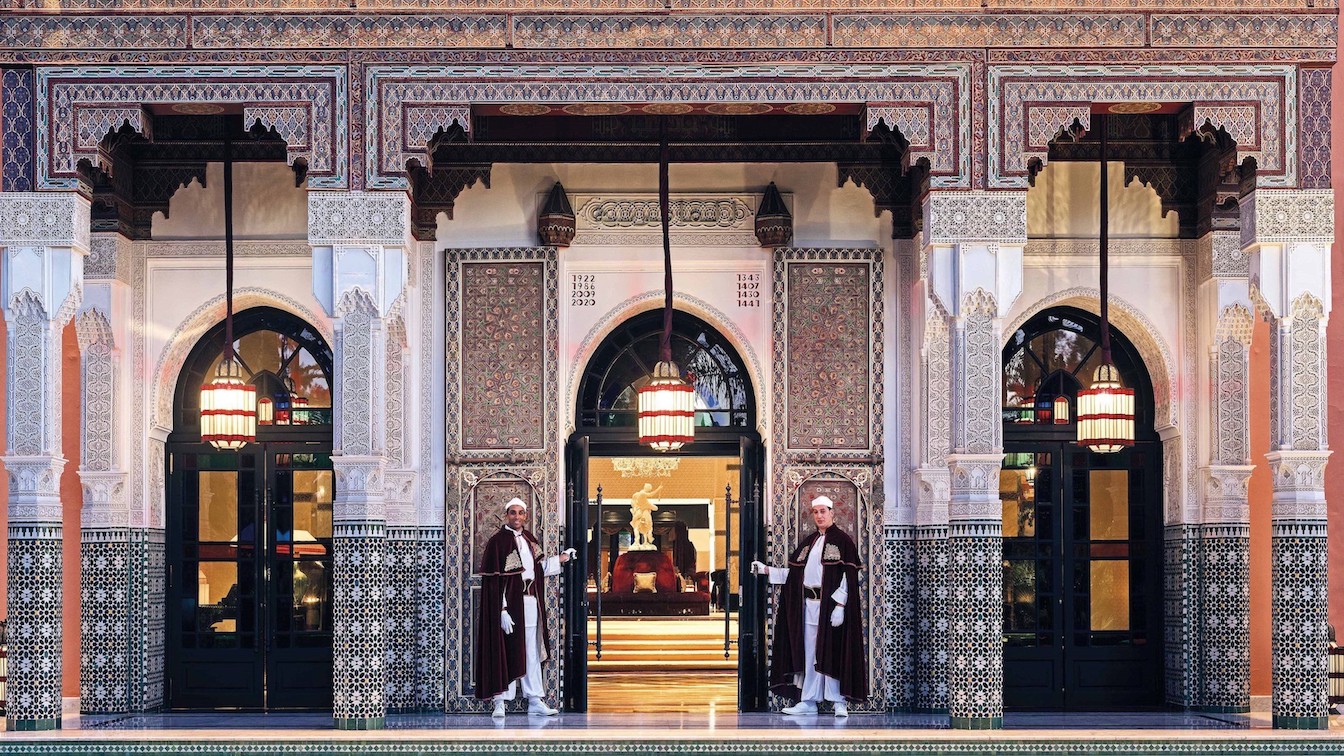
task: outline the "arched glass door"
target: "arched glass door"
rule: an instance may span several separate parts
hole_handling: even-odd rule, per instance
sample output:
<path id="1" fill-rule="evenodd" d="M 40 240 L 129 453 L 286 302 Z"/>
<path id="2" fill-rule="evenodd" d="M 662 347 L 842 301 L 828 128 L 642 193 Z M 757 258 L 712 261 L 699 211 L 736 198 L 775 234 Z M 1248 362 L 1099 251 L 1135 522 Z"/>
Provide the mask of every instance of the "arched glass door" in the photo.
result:
<path id="1" fill-rule="evenodd" d="M 715 328 L 686 312 L 673 312 L 672 355 L 696 390 L 696 441 L 676 453 L 659 454 L 637 444 L 637 390 L 646 382 L 658 357 L 663 315 L 661 310 L 637 315 L 616 328 L 597 349 L 581 375 L 576 414 L 578 430 L 572 438 L 566 464 L 569 476 L 568 537 L 588 569 L 584 586 L 572 585 L 565 592 L 570 637 L 566 639 L 565 707 L 569 710 L 674 711 L 758 710 L 765 706 L 764 602 L 758 581 L 741 581 L 741 566 L 763 556 L 764 531 L 759 489 L 763 466 L 751 378 L 737 351 Z M 636 502 L 657 507 L 651 514 L 652 547 L 635 542 L 631 521 Z"/>
<path id="2" fill-rule="evenodd" d="M 1000 481 L 1003 517 L 1005 707 L 1021 709 L 1094 709 L 1157 706 L 1162 704 L 1162 529 L 1160 444 L 1153 430 L 1153 402 L 1150 380 L 1132 344 L 1112 328 L 1114 358 L 1126 385 L 1136 388 L 1137 444 L 1119 453 L 1097 454 L 1074 444 L 1077 391 L 1088 383 L 1100 360 L 1097 316 L 1070 308 L 1057 308 L 1039 314 L 1011 336 L 1004 350 L 1004 463 Z"/>
<path id="3" fill-rule="evenodd" d="M 220 451 L 199 442 L 198 391 L 203 376 L 212 374 L 223 348 L 223 328 L 215 328 L 194 348 L 178 383 L 175 430 L 168 443 L 167 560 L 167 627 L 168 699 L 170 708 L 222 708 L 267 709 L 329 708 L 332 695 L 331 537 L 334 484 L 331 462 L 331 352 L 314 328 L 281 311 L 258 307 L 235 315 L 236 346 L 244 372 L 259 391 L 258 441 L 236 452 Z"/>

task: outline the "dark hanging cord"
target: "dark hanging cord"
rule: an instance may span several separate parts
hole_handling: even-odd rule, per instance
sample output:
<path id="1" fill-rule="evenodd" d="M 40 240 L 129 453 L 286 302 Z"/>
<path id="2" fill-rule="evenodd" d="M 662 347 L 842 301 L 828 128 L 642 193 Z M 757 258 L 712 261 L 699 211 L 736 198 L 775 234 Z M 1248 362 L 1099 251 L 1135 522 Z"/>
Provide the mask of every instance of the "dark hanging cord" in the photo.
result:
<path id="1" fill-rule="evenodd" d="M 673 304 L 673 288 L 670 243 L 670 212 L 668 166 L 668 145 L 665 120 L 660 117 L 659 182 L 659 202 L 664 260 L 664 276 L 665 298 L 663 318 L 663 328 L 660 345 L 660 361 L 672 362 L 671 340 Z"/>
<path id="2" fill-rule="evenodd" d="M 236 360 L 234 344 L 232 318 L 233 312 L 233 253 L 232 161 L 231 140 L 226 136 L 224 140 L 223 181 L 224 205 L 224 224 L 226 255 L 226 280 L 225 359 Z"/>
<path id="3" fill-rule="evenodd" d="M 1100 305 L 1102 361 L 1106 364 L 1112 364 L 1110 333 L 1108 314 L 1108 264 L 1109 218 L 1108 163 L 1108 132 L 1107 115 L 1097 114 L 1092 117 L 1097 121 L 1100 131 L 1100 227 L 1099 236 L 1100 258 Z"/>

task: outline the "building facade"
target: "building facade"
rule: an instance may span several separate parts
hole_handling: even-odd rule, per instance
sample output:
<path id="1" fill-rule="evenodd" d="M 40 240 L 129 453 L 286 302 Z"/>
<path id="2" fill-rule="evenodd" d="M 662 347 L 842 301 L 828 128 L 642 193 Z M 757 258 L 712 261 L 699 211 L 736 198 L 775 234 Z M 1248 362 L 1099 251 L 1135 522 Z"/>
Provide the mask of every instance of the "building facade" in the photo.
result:
<path id="1" fill-rule="evenodd" d="M 1251 708 L 1252 582 L 1268 577 L 1273 711 L 1279 727 L 1324 727 L 1327 720 L 1326 326 L 1332 304 L 1331 71 L 1338 45 L 1336 4 L 1285 0 L 1227 12 L 1172 0 L 1102 10 L 1009 3 L 837 7 L 620 3 L 345 7 L 109 6 L 74 1 L 0 15 L 3 190 L 0 205 L 7 382 L 9 721 L 21 728 L 55 727 L 76 635 L 80 709 L 91 714 L 177 708 L 332 706 L 337 727 L 374 728 L 396 710 L 486 711 L 471 690 L 477 553 L 509 497 L 527 500 L 547 552 L 589 543 L 590 458 L 642 458 L 617 393 L 588 388 L 624 328 L 663 303 L 656 165 L 660 138 L 671 143 L 671 236 L 679 335 L 716 344 L 727 390 L 700 389 L 703 451 L 738 458 L 736 552 L 780 562 L 808 525 L 800 507 L 820 492 L 835 497 L 863 555 L 872 710 L 939 710 L 960 728 L 1000 727 L 1005 704 L 1067 709 L 1166 705 L 1236 713 Z M 1096 365 L 1101 129 L 1109 144 L 1110 310 L 1119 368 L 1138 395 L 1138 444 L 1119 455 L 1087 454 L 1069 443 L 1073 405 Z M 224 344 L 224 184 L 232 181 L 239 349 L 272 414 L 249 451 L 221 453 L 200 445 L 196 391 Z M 588 638 L 581 581 L 566 577 L 545 596 L 556 625 L 548 686 L 581 709 Z M 738 647 L 746 708 L 778 706 L 764 691 L 769 596 L 744 587 Z M 1251 480 L 1258 464 L 1272 483 L 1268 523 L 1253 532 Z M 1253 449 L 1252 427 L 1268 418 L 1269 449 Z M 61 481 L 74 471 L 83 497 L 75 503 Z M 73 327 L 78 360 L 61 339 Z"/>

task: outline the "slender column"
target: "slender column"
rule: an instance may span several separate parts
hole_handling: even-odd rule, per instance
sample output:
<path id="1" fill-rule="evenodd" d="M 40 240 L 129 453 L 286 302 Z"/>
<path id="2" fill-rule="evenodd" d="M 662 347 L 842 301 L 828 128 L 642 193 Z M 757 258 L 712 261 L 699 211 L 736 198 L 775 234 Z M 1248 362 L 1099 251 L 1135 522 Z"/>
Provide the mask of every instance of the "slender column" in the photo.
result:
<path id="1" fill-rule="evenodd" d="M 1271 320 L 1271 451 L 1265 456 L 1272 473 L 1272 646 L 1273 711 L 1275 727 L 1293 729 L 1324 729 L 1328 727 L 1327 512 L 1323 473 L 1329 453 L 1326 431 L 1326 328 L 1330 304 L 1330 248 L 1333 241 L 1334 198 L 1329 190 L 1256 190 L 1242 199 L 1242 242 L 1250 257 L 1252 295 Z"/>
<path id="2" fill-rule="evenodd" d="M 335 321 L 334 451 L 332 460 L 336 478 L 333 518 L 334 584 L 334 720 L 339 729 L 382 729 L 386 716 L 387 652 L 385 587 L 387 579 L 387 401 L 386 360 L 387 318 L 407 283 L 405 250 L 410 242 L 409 200 L 404 194 L 367 192 L 313 192 L 309 194 L 309 241 L 313 248 L 314 293 Z"/>
<path id="3" fill-rule="evenodd" d="M 8 582 L 8 681 L 6 718 L 10 729 L 42 730 L 59 728 L 61 712 L 62 586 L 62 506 L 59 495 L 60 480 L 66 461 L 62 455 L 61 333 L 80 303 L 83 262 L 89 246 L 90 208 L 88 201 L 72 193 L 0 193 L 0 274 L 0 297 L 6 310 L 7 344 L 7 451 L 4 461 L 9 480 L 7 568 Z"/>
<path id="4" fill-rule="evenodd" d="M 947 642 L 950 624 L 947 544 L 950 483 L 947 459 L 951 441 L 950 432 L 951 413 L 950 348 L 946 317 L 926 295 L 921 298 L 926 313 L 921 352 L 920 393 L 922 465 L 915 471 L 918 496 L 916 504 L 916 675 L 915 708 L 920 711 L 943 712 L 948 709 Z"/>
<path id="5" fill-rule="evenodd" d="M 951 445 L 946 460 L 949 472 L 948 553 L 948 710 L 953 728 L 994 729 L 1002 727 L 1003 658 L 1002 651 L 1002 508 L 998 493 L 1002 456 L 1001 319 L 1021 291 L 1023 247 L 1026 241 L 1025 193 L 1019 192 L 931 192 L 924 204 L 927 265 L 932 298 L 948 318 L 951 389 Z"/>
<path id="6" fill-rule="evenodd" d="M 147 662 L 149 623 L 144 589 L 149 572 L 148 535 L 143 518 L 132 511 L 127 469 L 129 446 L 122 434 L 127 429 L 130 404 L 126 381 L 132 373 L 127 346 L 131 339 L 132 294 L 127 275 L 135 253 L 134 243 L 117 233 L 94 233 L 84 268 L 83 303 L 75 320 L 81 355 L 81 455 L 79 471 L 84 496 L 80 527 L 81 594 L 80 611 L 80 705 L 82 713 L 119 713 L 149 709 L 142 678 Z"/>
<path id="7" fill-rule="evenodd" d="M 1200 240 L 1200 284 L 1199 301 L 1200 337 L 1208 362 L 1200 367 L 1210 391 L 1198 399 L 1204 405 L 1206 440 L 1203 445 L 1203 511 L 1198 554 L 1202 596 L 1197 620 L 1200 640 L 1194 704 L 1203 711 L 1233 713 L 1250 711 L 1249 638 L 1250 615 L 1249 596 L 1250 529 L 1248 487 L 1251 471 L 1249 447 L 1249 359 L 1253 322 L 1247 277 L 1249 273 L 1236 232 L 1213 231 Z"/>

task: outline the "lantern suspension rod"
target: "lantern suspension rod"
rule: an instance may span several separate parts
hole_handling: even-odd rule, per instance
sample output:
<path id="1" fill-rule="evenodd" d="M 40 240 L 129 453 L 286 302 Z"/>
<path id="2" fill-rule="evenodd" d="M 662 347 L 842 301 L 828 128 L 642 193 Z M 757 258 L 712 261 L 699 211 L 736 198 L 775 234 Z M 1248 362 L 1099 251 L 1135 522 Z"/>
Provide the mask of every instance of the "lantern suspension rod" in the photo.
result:
<path id="1" fill-rule="evenodd" d="M 1099 236 L 1100 258 L 1099 284 L 1100 292 L 1101 347 L 1103 363 L 1112 364 L 1110 333 L 1108 313 L 1108 277 L 1109 215 L 1108 129 L 1107 118 L 1105 113 L 1094 116 L 1099 122 L 1100 134 L 1100 222 Z"/>
<path id="2" fill-rule="evenodd" d="M 663 318 L 663 327 L 660 344 L 660 361 L 672 363 L 671 339 L 673 306 L 673 288 L 670 243 L 669 156 L 669 152 L 665 117 L 660 117 L 659 126 L 660 137 L 659 154 L 659 202 L 664 264 L 664 280 L 665 296 Z"/>
<path id="3" fill-rule="evenodd" d="M 232 160 L 231 138 L 226 135 L 224 139 L 223 176 L 225 248 L 226 256 L 226 306 L 224 359 L 229 360 L 236 360 L 236 352 L 234 348 L 233 327 L 232 319 L 233 313 L 233 285 L 234 267 L 233 223 Z"/>

